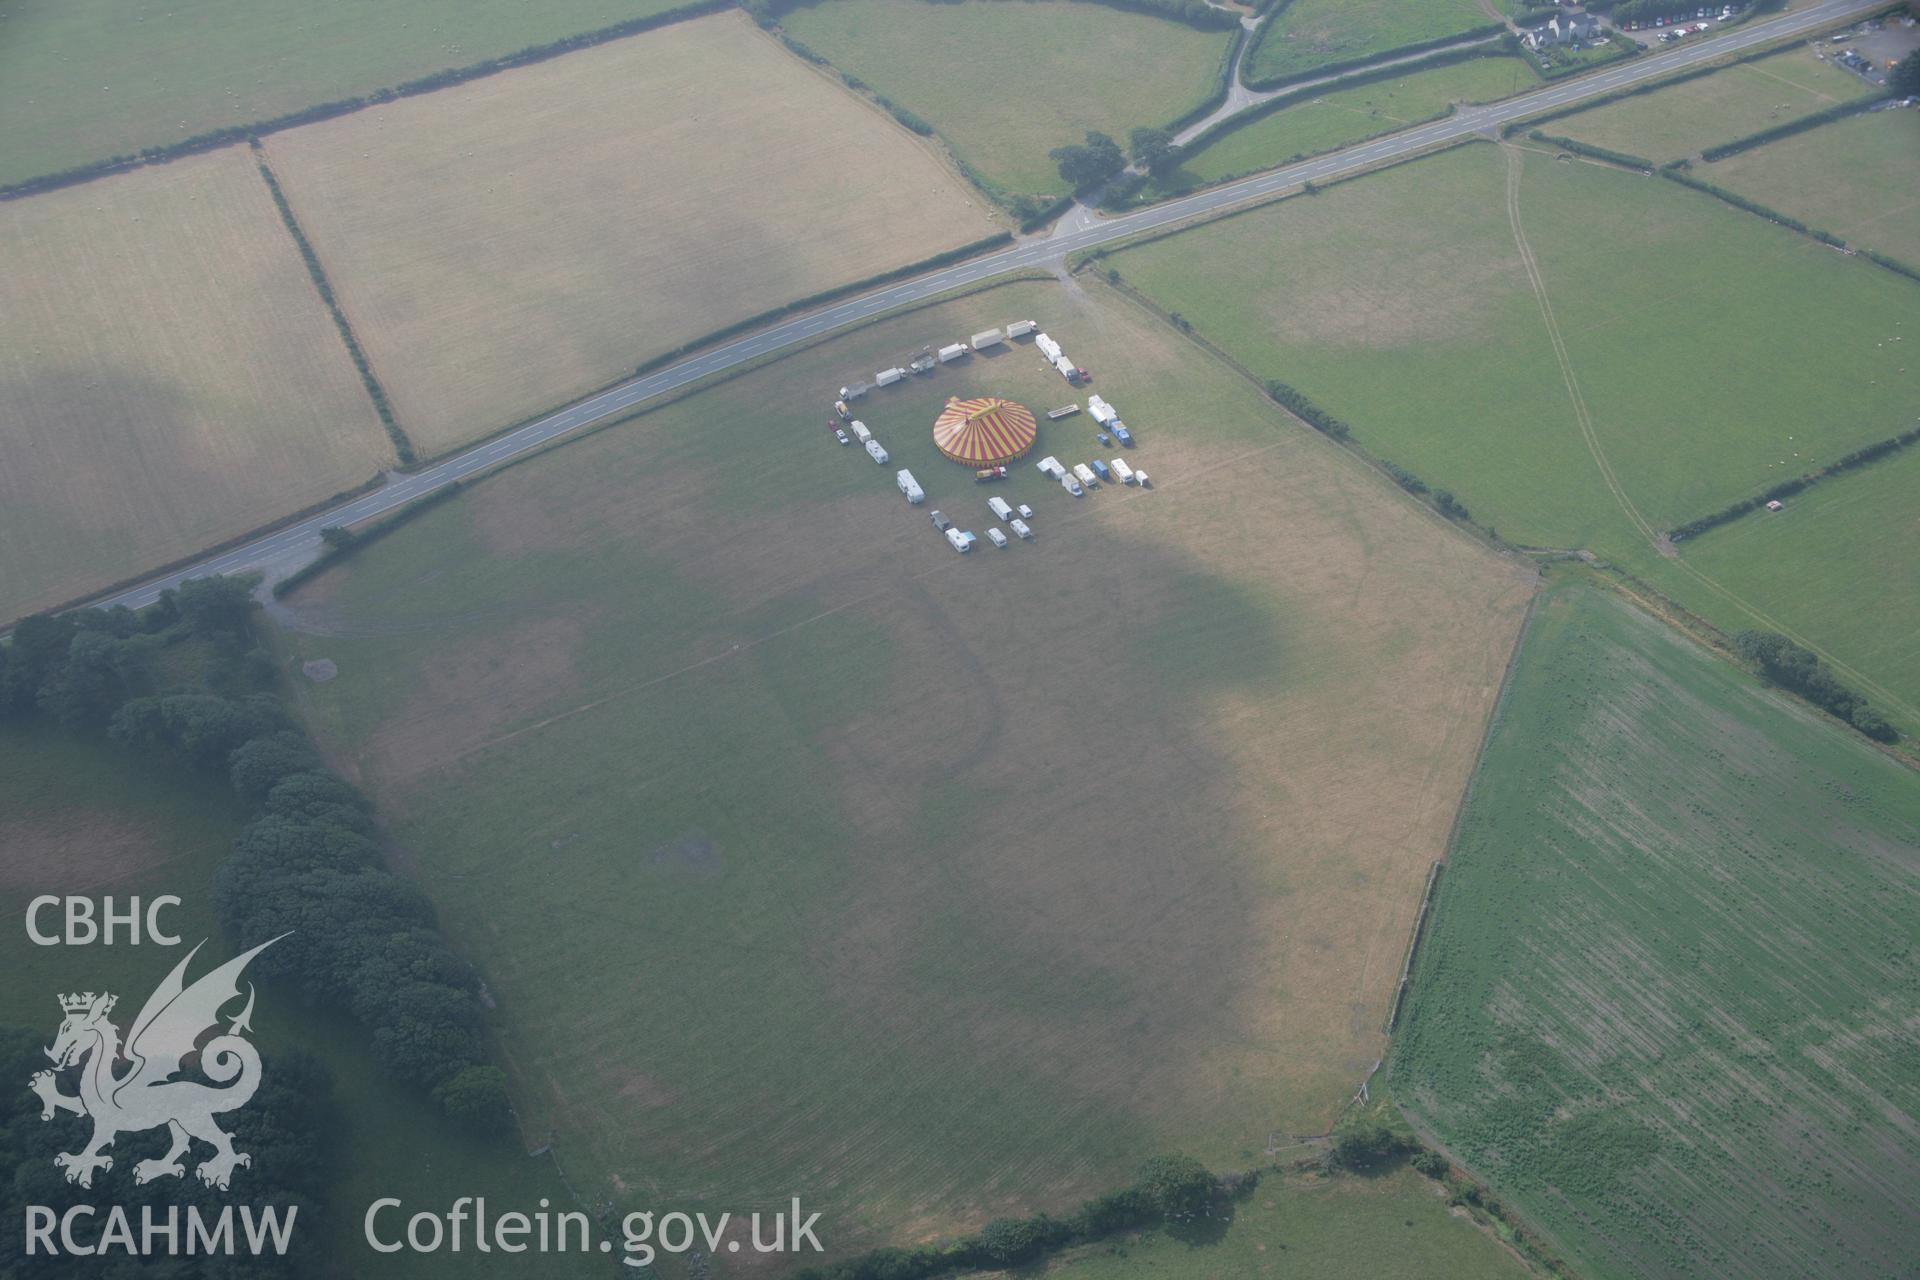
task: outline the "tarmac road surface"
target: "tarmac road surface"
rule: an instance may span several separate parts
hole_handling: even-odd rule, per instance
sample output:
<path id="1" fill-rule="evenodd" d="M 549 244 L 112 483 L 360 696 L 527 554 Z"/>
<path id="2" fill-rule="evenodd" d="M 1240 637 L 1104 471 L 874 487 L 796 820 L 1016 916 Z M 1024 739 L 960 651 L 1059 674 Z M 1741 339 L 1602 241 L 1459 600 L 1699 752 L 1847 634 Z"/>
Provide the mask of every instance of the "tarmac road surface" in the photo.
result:
<path id="1" fill-rule="evenodd" d="M 287 571 L 316 557 L 322 549 L 321 528 L 366 520 L 629 410 L 645 401 L 731 367 L 891 309 L 1015 269 L 1055 264 L 1068 254 L 1256 200 L 1309 181 L 1328 182 L 1550 109 L 1593 98 L 1760 44 L 1800 34 L 1884 7 L 1885 0 L 1823 0 L 1804 9 L 1687 41 L 1674 48 L 1486 106 L 1463 109 L 1452 117 L 1119 217 L 1094 219 L 1063 235 L 1044 236 L 803 315 L 720 345 L 685 361 L 613 387 L 416 472 L 392 474 L 378 490 L 258 538 L 89 603 L 141 607 L 188 578 L 256 571 Z"/>

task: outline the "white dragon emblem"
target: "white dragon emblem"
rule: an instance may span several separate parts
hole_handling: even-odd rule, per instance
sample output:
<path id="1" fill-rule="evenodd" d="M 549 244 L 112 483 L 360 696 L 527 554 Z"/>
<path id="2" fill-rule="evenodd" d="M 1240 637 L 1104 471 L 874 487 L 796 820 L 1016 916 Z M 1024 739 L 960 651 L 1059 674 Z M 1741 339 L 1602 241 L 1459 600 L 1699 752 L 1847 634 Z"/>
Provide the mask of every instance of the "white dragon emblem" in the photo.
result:
<path id="1" fill-rule="evenodd" d="M 133 1170 L 137 1184 L 186 1173 L 181 1160 L 194 1138 L 212 1146 L 216 1153 L 199 1164 L 195 1174 L 207 1185 L 226 1191 L 235 1168 L 251 1164 L 251 1156 L 235 1151 L 229 1135 L 215 1123 L 214 1116 L 243 1107 L 258 1090 L 261 1068 L 258 1052 L 241 1034 L 249 1030 L 255 995 L 249 983 L 246 1005 L 226 1032 L 197 1047 L 201 1034 L 218 1026 L 220 1009 L 239 995 L 237 980 L 245 966 L 278 937 L 239 955 L 187 986 L 182 979 L 199 946 L 187 954 L 151 995 L 132 1024 L 123 1048 L 118 1028 L 107 1019 L 118 997 L 90 992 L 59 997 L 65 1016 L 53 1045 L 45 1051 L 56 1067 L 33 1074 L 28 1086 L 41 1098 L 43 1121 L 62 1110 L 93 1119 L 93 1135 L 80 1151 L 55 1155 L 54 1162 L 69 1182 L 91 1188 L 94 1171 L 112 1169 L 113 1159 L 104 1153 L 118 1134 L 167 1126 L 172 1144 L 163 1157 L 139 1161 Z M 200 1070 L 214 1085 L 174 1077 L 197 1050 Z M 77 1095 L 60 1092 L 57 1071 L 80 1065 Z M 124 1060 L 127 1070 L 117 1075 L 114 1068 Z"/>

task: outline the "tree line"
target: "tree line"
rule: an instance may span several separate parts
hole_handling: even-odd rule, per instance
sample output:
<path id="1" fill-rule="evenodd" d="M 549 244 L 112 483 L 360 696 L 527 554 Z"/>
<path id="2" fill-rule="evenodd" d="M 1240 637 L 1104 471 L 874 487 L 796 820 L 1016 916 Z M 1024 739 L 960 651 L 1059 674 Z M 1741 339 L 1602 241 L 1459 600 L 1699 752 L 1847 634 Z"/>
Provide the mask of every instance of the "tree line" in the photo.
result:
<path id="1" fill-rule="evenodd" d="M 488 1060 L 478 977 L 441 937 L 424 894 L 385 868 L 372 803 L 329 769 L 273 691 L 278 667 L 253 640 L 250 580 L 219 577 L 191 580 L 143 610 L 90 610 L 24 619 L 0 654 L 0 717 L 45 717 L 73 731 L 101 734 L 125 747 L 219 776 L 251 807 L 253 816 L 216 872 L 212 896 L 222 926 L 241 949 L 293 931 L 254 963 L 261 974 L 282 981 L 313 1005 L 344 1011 L 367 1030 L 375 1058 L 392 1077 L 427 1091 L 450 1118 L 477 1132 L 502 1131 L 509 1119 L 506 1079 Z"/>
<path id="2" fill-rule="evenodd" d="M 1753 664 L 1767 681 L 1794 692 L 1876 741 L 1891 743 L 1899 740 L 1899 732 L 1859 694 L 1837 681 L 1812 651 L 1777 633 L 1747 629 L 1734 636 L 1734 647 L 1741 657 Z"/>

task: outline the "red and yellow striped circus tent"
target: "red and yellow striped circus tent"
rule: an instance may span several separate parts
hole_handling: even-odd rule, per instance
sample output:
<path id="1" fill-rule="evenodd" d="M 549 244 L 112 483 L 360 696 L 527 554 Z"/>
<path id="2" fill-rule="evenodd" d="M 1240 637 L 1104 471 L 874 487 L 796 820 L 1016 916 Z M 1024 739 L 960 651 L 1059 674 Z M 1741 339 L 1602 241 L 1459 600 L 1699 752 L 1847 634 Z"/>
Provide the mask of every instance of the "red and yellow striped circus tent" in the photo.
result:
<path id="1" fill-rule="evenodd" d="M 1026 454 L 1036 442 L 1037 426 L 1033 413 L 1019 404 L 993 396 L 969 399 L 950 399 L 933 427 L 934 443 L 941 453 L 954 461 L 976 468 L 1005 464 Z"/>

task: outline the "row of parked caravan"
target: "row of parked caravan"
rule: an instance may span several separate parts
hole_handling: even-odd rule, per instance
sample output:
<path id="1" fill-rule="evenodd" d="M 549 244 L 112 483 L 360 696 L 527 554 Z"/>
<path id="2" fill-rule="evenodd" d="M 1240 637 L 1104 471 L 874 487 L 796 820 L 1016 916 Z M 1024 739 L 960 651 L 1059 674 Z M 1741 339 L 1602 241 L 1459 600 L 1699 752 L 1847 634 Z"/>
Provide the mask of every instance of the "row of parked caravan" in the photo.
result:
<path id="1" fill-rule="evenodd" d="M 1150 478 L 1145 471 L 1134 469 L 1124 458 L 1115 457 L 1109 462 L 1096 458 L 1067 468 L 1055 457 L 1050 455 L 1036 464 L 1038 469 L 1058 481 L 1072 496 L 1081 497 L 1089 490 L 1097 488 L 1103 482 L 1115 482 L 1147 488 L 1151 486 Z"/>
<path id="2" fill-rule="evenodd" d="M 886 387 L 899 382 L 910 373 L 928 373 L 938 364 L 950 363 L 974 351 L 982 350 L 1033 333 L 1037 325 L 1031 320 L 1009 322 L 1003 329 L 997 328 L 973 334 L 969 343 L 951 343 L 913 359 L 908 365 L 891 367 L 877 372 L 871 384 L 855 384 L 840 388 L 842 400 L 853 399 L 865 394 L 870 387 Z"/>

